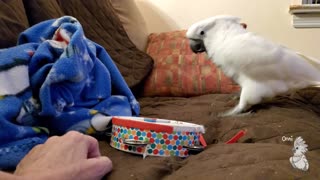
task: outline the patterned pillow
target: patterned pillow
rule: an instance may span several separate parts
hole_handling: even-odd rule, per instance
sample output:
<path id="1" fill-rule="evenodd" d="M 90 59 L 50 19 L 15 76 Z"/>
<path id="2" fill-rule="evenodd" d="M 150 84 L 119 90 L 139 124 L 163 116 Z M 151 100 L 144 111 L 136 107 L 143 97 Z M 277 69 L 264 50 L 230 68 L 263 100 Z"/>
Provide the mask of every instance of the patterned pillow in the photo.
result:
<path id="1" fill-rule="evenodd" d="M 154 60 L 154 67 L 151 74 L 147 79 L 144 88 L 144 96 L 182 96 L 184 97 L 193 96 L 211 93 L 231 93 L 239 91 L 239 86 L 237 85 L 223 74 L 221 70 L 216 67 L 207 57 L 206 53 L 196 54 L 192 52 L 189 46 L 189 42 L 185 36 L 186 30 L 176 31 L 156 34 L 154 33 L 149 36 L 147 48 L 147 52 Z"/>

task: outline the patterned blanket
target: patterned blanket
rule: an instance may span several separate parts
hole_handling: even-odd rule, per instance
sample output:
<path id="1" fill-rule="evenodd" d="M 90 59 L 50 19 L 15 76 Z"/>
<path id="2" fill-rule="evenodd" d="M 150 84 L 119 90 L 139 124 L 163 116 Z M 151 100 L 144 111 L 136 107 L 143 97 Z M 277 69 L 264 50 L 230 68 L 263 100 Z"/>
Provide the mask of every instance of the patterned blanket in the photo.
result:
<path id="1" fill-rule="evenodd" d="M 104 48 L 86 38 L 80 23 L 74 18 L 67 15 L 58 19 L 45 21 L 34 26 L 21 33 L 16 47 L 0 50 L 0 169 L 14 168 L 30 149 L 36 145 L 44 142 L 51 135 L 62 134 L 71 130 L 76 130 L 88 134 L 104 131 L 109 123 L 112 115 L 125 116 L 139 116 L 140 107 L 114 63 Z"/>

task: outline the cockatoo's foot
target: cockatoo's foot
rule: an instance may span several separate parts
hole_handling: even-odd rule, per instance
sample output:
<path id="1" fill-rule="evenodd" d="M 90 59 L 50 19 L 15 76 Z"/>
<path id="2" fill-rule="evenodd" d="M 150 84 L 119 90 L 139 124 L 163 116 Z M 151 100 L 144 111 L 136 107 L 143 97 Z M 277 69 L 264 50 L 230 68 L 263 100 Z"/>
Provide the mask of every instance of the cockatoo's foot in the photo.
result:
<path id="1" fill-rule="evenodd" d="M 232 110 L 229 110 L 229 111 L 221 113 L 218 114 L 218 117 L 226 117 L 230 116 L 235 117 L 241 117 L 250 115 L 254 112 L 251 111 L 242 113 L 232 113 Z"/>
<path id="2" fill-rule="evenodd" d="M 247 110 L 247 106 L 243 103 L 240 102 L 237 106 L 230 110 L 226 112 L 219 114 L 218 117 L 236 116 L 244 116 L 248 115 L 252 113 L 251 111 L 247 112 L 244 112 Z"/>
<path id="3" fill-rule="evenodd" d="M 237 101 L 240 99 L 240 95 L 239 94 L 235 94 L 231 97 L 229 97 L 231 98 L 227 101 L 226 106 L 231 107 L 235 107 L 233 106 L 237 105 Z"/>
<path id="4" fill-rule="evenodd" d="M 231 98 L 231 100 L 239 100 L 240 99 L 240 95 L 241 94 L 238 93 L 234 94 Z"/>

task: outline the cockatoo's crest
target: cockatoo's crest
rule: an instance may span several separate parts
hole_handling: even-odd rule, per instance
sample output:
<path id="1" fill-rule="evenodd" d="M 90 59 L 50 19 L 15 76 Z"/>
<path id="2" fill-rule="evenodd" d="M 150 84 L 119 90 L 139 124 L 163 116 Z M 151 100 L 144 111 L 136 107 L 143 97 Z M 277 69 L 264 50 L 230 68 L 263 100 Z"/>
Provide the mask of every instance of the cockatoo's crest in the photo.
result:
<path id="1" fill-rule="evenodd" d="M 294 142 L 294 146 L 295 148 L 299 147 L 299 151 L 304 154 L 305 153 L 309 150 L 307 148 L 308 146 L 303 139 L 299 136 L 299 137 L 296 138 Z"/>
<path id="2" fill-rule="evenodd" d="M 227 15 L 220 15 L 212 17 L 211 17 L 198 22 L 192 25 L 188 30 L 186 34 L 187 37 L 192 39 L 196 39 L 201 37 L 201 32 L 205 32 L 209 29 L 215 26 L 219 21 L 236 23 L 240 23 L 241 18 L 235 16 Z"/>

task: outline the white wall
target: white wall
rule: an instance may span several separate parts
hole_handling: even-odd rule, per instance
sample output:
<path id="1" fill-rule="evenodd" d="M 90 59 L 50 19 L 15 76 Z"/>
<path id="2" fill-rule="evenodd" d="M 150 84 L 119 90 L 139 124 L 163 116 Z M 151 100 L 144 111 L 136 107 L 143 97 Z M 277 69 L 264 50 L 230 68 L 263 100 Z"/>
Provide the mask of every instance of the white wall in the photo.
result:
<path id="1" fill-rule="evenodd" d="M 146 20 L 149 32 L 162 32 L 182 29 L 186 29 L 193 23 L 208 17 L 221 14 L 227 14 L 241 17 L 244 22 L 248 24 L 248 30 L 249 30 L 288 47 L 305 54 L 320 59 L 320 28 L 298 29 L 291 27 L 292 16 L 289 12 L 290 0 L 136 0 L 138 6 Z"/>

